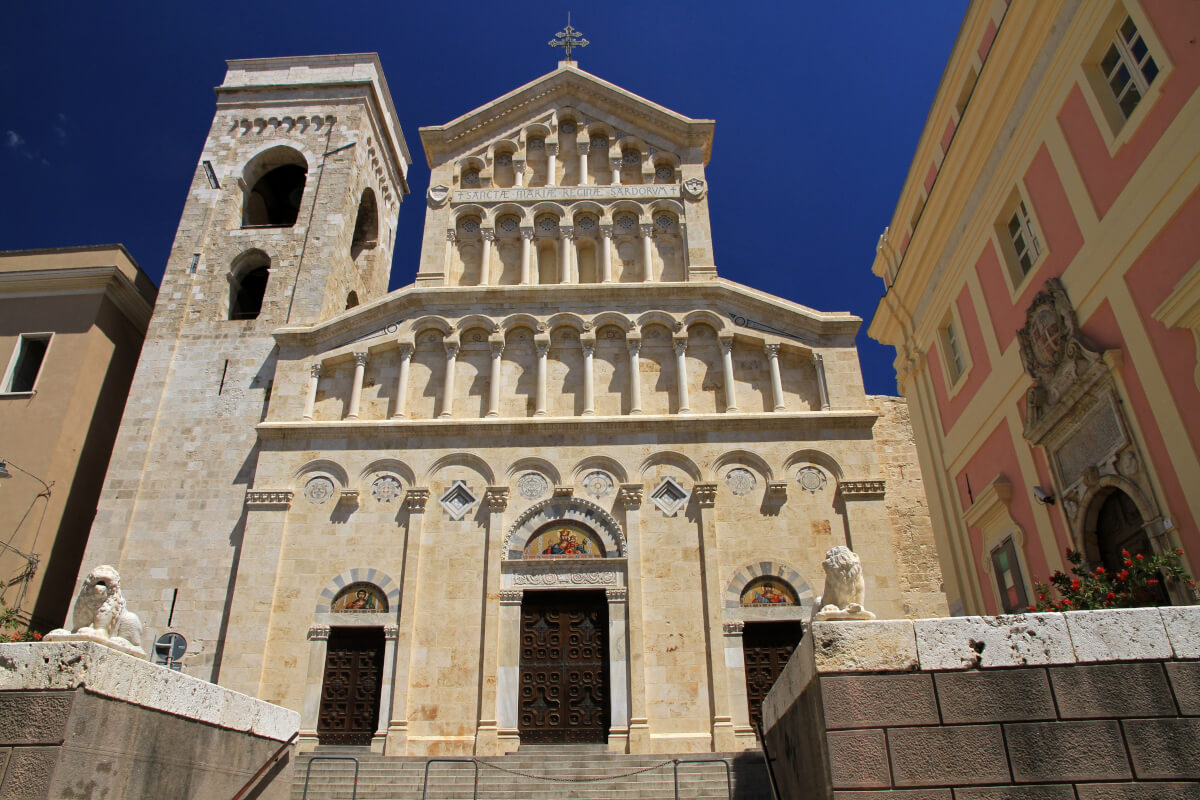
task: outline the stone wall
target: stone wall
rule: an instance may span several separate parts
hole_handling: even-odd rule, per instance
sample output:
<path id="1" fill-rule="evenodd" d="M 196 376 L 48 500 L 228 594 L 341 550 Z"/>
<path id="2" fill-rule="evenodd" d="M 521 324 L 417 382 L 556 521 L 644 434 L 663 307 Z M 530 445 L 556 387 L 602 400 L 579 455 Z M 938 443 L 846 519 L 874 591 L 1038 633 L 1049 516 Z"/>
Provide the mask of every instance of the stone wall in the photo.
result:
<path id="1" fill-rule="evenodd" d="M 24 798 L 231 798 L 298 729 L 298 714 L 92 643 L 90 642 L 0 644 L 0 796 L 9 800 Z M 247 797 L 280 800 L 290 795 L 293 764 L 290 750 L 272 766 Z"/>
<path id="2" fill-rule="evenodd" d="M 781 797 L 875 800 L 1016 800 L 1173 800 L 1200 796 L 1200 607 L 1166 608 L 897 621 L 816 623 L 764 703 L 764 721 Z"/>

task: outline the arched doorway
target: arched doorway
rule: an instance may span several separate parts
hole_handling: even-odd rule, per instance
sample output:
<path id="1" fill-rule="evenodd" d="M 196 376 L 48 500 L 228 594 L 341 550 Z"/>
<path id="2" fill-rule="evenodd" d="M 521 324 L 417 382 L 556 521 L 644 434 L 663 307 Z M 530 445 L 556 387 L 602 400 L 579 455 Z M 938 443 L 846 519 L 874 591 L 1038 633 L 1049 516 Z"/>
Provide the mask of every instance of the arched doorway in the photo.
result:
<path id="1" fill-rule="evenodd" d="M 1150 555 L 1152 551 L 1148 537 L 1144 529 L 1144 520 L 1133 499 L 1121 489 L 1115 489 L 1097 500 L 1100 504 L 1095 523 L 1095 553 L 1089 553 L 1090 560 L 1100 563 L 1111 573 L 1118 573 L 1123 567 L 1122 551 L 1137 554 Z"/>

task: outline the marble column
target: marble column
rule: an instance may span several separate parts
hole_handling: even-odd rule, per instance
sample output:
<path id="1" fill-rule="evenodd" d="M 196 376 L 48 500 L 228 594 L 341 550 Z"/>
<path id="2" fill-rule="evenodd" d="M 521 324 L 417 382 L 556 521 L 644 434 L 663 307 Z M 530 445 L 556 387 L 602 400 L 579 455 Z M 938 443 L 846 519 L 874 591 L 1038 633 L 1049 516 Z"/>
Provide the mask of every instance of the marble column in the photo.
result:
<path id="1" fill-rule="evenodd" d="M 581 415 L 588 416 L 594 415 L 594 362 L 595 342 L 583 340 L 581 344 L 583 352 L 584 408 Z"/>
<path id="2" fill-rule="evenodd" d="M 628 589 L 608 587 L 606 591 L 608 618 L 608 648 L 610 683 L 610 724 L 608 738 L 608 748 L 609 752 L 624 753 L 628 751 L 629 722 L 630 718 L 629 683 L 626 677 L 629 673 L 628 652 L 628 628 L 627 617 Z"/>
<path id="3" fill-rule="evenodd" d="M 774 407 L 773 411 L 782 411 L 786 409 L 783 394 L 780 370 L 778 360 L 779 344 L 765 344 L 764 350 L 768 358 Z"/>
<path id="4" fill-rule="evenodd" d="M 616 186 L 621 184 L 621 179 L 620 172 L 622 164 L 621 158 L 610 158 L 609 163 L 611 174 L 611 185 Z"/>
<path id="5" fill-rule="evenodd" d="M 627 344 L 629 352 L 630 374 L 630 414 L 641 414 L 640 356 L 641 339 L 635 339 L 631 340 L 627 339 Z"/>
<path id="6" fill-rule="evenodd" d="M 446 246 L 444 254 L 443 274 L 448 281 L 452 269 L 455 245 L 457 240 L 457 236 L 455 230 L 451 228 L 446 230 Z"/>
<path id="7" fill-rule="evenodd" d="M 322 367 L 320 363 L 314 363 L 310 365 L 310 379 L 305 400 L 302 418 L 305 420 L 312 420 L 314 413 L 319 380 L 322 371 Z"/>
<path id="8" fill-rule="evenodd" d="M 442 409 L 439 416 L 443 418 L 451 418 L 453 414 L 454 389 L 456 366 L 456 359 L 460 346 L 459 342 L 451 340 L 444 341 L 446 353 L 445 371 L 443 384 Z"/>
<path id="9" fill-rule="evenodd" d="M 822 354 L 814 353 L 813 358 L 821 406 L 821 410 L 829 410 L 831 407 L 829 396 L 826 372 Z"/>
<path id="10" fill-rule="evenodd" d="M 499 667 L 500 631 L 500 610 L 487 599 L 499 595 L 501 583 L 501 543 L 504 533 L 504 513 L 507 506 L 509 491 L 508 486 L 486 486 L 485 499 L 488 510 L 488 522 L 482 551 L 486 553 L 485 570 L 481 587 L 483 595 L 480 637 L 483 649 L 481 662 L 482 674 L 485 678 L 481 683 L 480 711 L 475 740 L 475 756 L 500 755 L 497 683 L 486 678 L 497 675 Z"/>
<path id="11" fill-rule="evenodd" d="M 624 509 L 627 541 L 627 579 L 628 583 L 627 618 L 629 628 L 628 645 L 629 681 L 629 753 L 648 753 L 650 749 L 646 688 L 645 645 L 644 640 L 646 614 L 644 610 L 641 575 L 640 543 L 641 539 L 640 514 L 644 491 L 643 485 L 639 483 L 620 484 L 618 498 Z"/>
<path id="12" fill-rule="evenodd" d="M 558 144 L 547 142 L 546 147 L 548 165 L 546 183 L 547 186 L 557 185 L 557 178 L 556 174 L 557 168 L 557 160 Z"/>
<path id="13" fill-rule="evenodd" d="M 383 629 L 385 642 L 380 689 L 380 700 L 376 731 L 373 738 L 372 750 L 379 752 L 386 750 L 386 744 L 392 712 L 394 695 L 396 690 L 394 682 L 398 652 L 398 627 L 394 625 L 385 625 Z M 378 751 L 374 744 L 378 742 Z"/>
<path id="14" fill-rule="evenodd" d="M 642 249 L 643 273 L 643 279 L 648 282 L 652 282 L 656 280 L 654 272 L 653 257 L 653 225 L 649 224 L 644 224 L 640 226 Z"/>
<path id="15" fill-rule="evenodd" d="M 558 269 L 559 284 L 571 283 L 571 255 L 573 239 L 573 228 L 569 226 L 560 226 L 560 236 L 557 243 Z"/>
<path id="16" fill-rule="evenodd" d="M 417 612 L 417 597 L 423 534 L 423 521 L 430 492 L 428 488 L 413 487 L 407 490 L 404 501 L 407 512 L 407 523 L 404 533 L 404 568 L 399 609 L 399 621 L 396 648 L 398 655 L 394 680 L 395 689 L 385 751 L 390 755 L 407 755 L 407 737 L 408 721 L 407 714 L 409 678 L 416 649 L 414 643 Z"/>
<path id="17" fill-rule="evenodd" d="M 722 355 L 723 376 L 725 389 L 726 413 L 738 411 L 736 399 L 736 387 L 734 378 L 732 354 L 733 344 L 733 337 L 719 339 Z"/>
<path id="18" fill-rule="evenodd" d="M 678 397 L 679 403 L 678 414 L 690 413 L 690 407 L 688 391 L 688 381 L 686 356 L 687 344 L 687 339 L 677 339 L 673 342 L 676 359 Z"/>
<path id="19" fill-rule="evenodd" d="M 358 419 L 365 368 L 367 361 L 367 352 L 357 352 L 353 354 L 355 362 L 355 368 L 348 408 L 347 419 Z"/>
<path id="20" fill-rule="evenodd" d="M 585 186 L 589 184 L 588 165 L 588 155 L 590 147 L 589 143 L 582 142 L 577 144 L 578 154 L 578 158 L 579 178 L 578 185 Z"/>
<path id="21" fill-rule="evenodd" d="M 490 341 L 491 364 L 489 380 L 489 399 L 487 417 L 498 417 L 500 400 L 502 357 L 504 346 L 504 341 Z"/>
<path id="22" fill-rule="evenodd" d="M 392 418 L 404 418 L 406 414 L 406 406 L 411 360 L 415 347 L 413 343 L 400 343 L 400 366 L 397 387 L 395 410 Z"/>
<path id="23" fill-rule="evenodd" d="M 604 283 L 612 282 L 612 262 L 613 240 L 613 229 L 612 225 L 600 225 L 601 234 L 599 243 L 600 245 L 599 258 L 600 280 Z"/>
<path id="24" fill-rule="evenodd" d="M 523 187 L 525 164 L 525 160 L 514 157 L 513 159 L 514 177 L 514 185 L 517 189 Z"/>
<path id="25" fill-rule="evenodd" d="M 496 679 L 496 714 L 498 733 L 498 749 L 500 753 L 516 751 L 519 742 L 518 702 L 520 690 L 520 664 L 521 606 L 524 592 L 520 589 L 500 589 L 497 634 L 498 665 Z"/>
<path id="26" fill-rule="evenodd" d="M 757 736 L 750 723 L 749 714 L 749 705 L 746 684 L 743 634 L 745 625 L 741 619 L 723 622 L 725 664 L 728 670 L 730 708 L 737 751 L 753 748 L 757 746 Z"/>
<path id="27" fill-rule="evenodd" d="M 480 231 L 481 235 L 481 258 L 480 285 L 486 286 L 492 284 L 491 267 L 493 259 L 494 243 L 496 236 L 494 229 L 484 229 Z"/>
<path id="28" fill-rule="evenodd" d="M 521 239 L 521 249 L 520 253 L 521 265 L 521 285 L 528 285 L 534 282 L 531 277 L 532 273 L 531 264 L 531 259 L 532 241 L 534 237 L 533 227 L 523 227 L 520 229 Z"/>
<path id="29" fill-rule="evenodd" d="M 709 651 L 708 668 L 711 689 L 713 750 L 720 752 L 733 751 L 735 742 L 730 704 L 729 671 L 726 664 L 723 636 L 722 609 L 723 588 L 720 580 L 721 562 L 717 541 L 717 523 L 715 509 L 718 486 L 714 483 L 695 483 L 692 492 L 700 511 L 700 546 L 703 569 L 703 612 L 706 625 Z"/>
<path id="30" fill-rule="evenodd" d="M 535 341 L 537 354 L 535 410 L 534 416 L 542 417 L 547 416 L 547 359 L 550 343 L 548 339 Z"/>

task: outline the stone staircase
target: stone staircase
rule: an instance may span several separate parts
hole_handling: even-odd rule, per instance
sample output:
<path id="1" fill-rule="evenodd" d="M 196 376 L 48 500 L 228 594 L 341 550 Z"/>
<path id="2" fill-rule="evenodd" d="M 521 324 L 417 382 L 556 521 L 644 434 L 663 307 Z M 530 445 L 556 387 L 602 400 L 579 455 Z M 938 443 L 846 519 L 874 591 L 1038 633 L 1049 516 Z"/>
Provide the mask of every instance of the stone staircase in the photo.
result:
<path id="1" fill-rule="evenodd" d="M 453 763 L 435 762 L 430 769 L 430 780 L 424 800 L 569 800 L 673 800 L 675 793 L 673 759 L 723 758 L 729 762 L 732 779 L 732 797 L 736 800 L 772 800 L 761 752 L 666 755 L 632 755 L 608 753 L 601 745 L 526 745 L 514 754 L 479 759 L 477 793 L 473 794 L 474 768 L 469 761 Z M 353 756 L 359 759 L 358 799 L 363 800 L 421 800 L 426 757 L 382 756 L 359 748 L 322 748 L 297 758 L 291 799 L 300 800 L 304 795 L 305 773 L 311 756 Z M 679 799 L 684 800 L 725 800 L 729 797 L 725 768 L 719 763 L 679 764 Z M 353 796 L 353 762 L 318 760 L 312 765 L 306 800 L 350 800 Z M 583 783 L 580 778 L 605 778 Z M 544 780 L 527 776 L 540 776 L 559 780 Z"/>

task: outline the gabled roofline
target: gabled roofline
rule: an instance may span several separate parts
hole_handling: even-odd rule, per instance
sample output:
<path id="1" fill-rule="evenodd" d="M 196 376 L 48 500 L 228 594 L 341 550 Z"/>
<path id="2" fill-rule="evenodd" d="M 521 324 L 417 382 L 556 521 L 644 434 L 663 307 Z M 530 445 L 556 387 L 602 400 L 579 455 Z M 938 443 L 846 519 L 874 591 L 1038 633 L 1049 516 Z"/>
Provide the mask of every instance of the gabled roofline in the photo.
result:
<path id="1" fill-rule="evenodd" d="M 419 127 L 419 134 L 425 147 L 428 167 L 435 167 L 437 151 L 449 152 L 453 143 L 472 132 L 493 122 L 518 112 L 534 99 L 577 85 L 605 92 L 641 110 L 643 115 L 701 149 L 704 163 L 710 159 L 715 121 L 711 119 L 694 119 L 674 111 L 580 69 L 575 62 L 560 62 L 559 67 L 519 87 L 442 125 Z M 481 119 L 487 112 L 492 112 L 488 117 Z"/>

